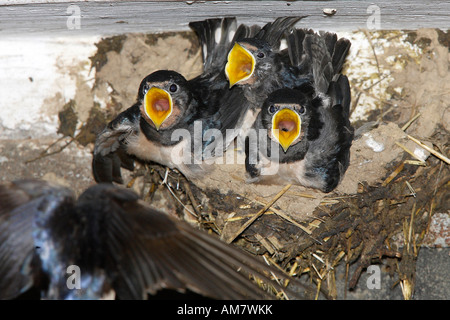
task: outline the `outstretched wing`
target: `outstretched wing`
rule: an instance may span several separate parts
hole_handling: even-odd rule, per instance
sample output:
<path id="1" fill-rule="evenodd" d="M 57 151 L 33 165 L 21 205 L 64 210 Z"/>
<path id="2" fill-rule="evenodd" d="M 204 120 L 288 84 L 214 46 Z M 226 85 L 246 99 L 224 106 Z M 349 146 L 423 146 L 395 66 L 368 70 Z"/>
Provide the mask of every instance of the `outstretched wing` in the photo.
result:
<path id="1" fill-rule="evenodd" d="M 46 286 L 41 286 L 45 297 L 56 299 L 87 299 L 100 298 L 112 289 L 120 299 L 145 299 L 148 292 L 153 293 L 164 287 L 181 291 L 188 289 L 210 298 L 225 299 L 248 299 L 271 298 L 266 292 L 249 279 L 249 275 L 255 276 L 279 289 L 285 289 L 270 279 L 271 274 L 284 281 L 289 277 L 244 252 L 186 224 L 148 206 L 131 190 L 109 184 L 97 184 L 86 190 L 74 204 L 72 191 L 41 181 L 20 181 L 0 186 L 0 199 L 11 199 L 0 203 L 0 236 L 3 241 L 0 246 L 0 269 L 2 273 L 0 280 L 1 298 L 13 298 L 33 285 L 41 285 L 36 279 L 45 275 Z M 67 286 L 66 268 L 73 265 L 78 266 L 81 273 L 81 287 L 78 291 Z M 300 294 L 284 290 L 289 296 L 298 298 Z"/>
<path id="2" fill-rule="evenodd" d="M 138 199 L 132 191 L 111 185 L 100 184 L 89 189 L 80 197 L 78 206 L 88 209 L 96 214 L 95 220 L 105 223 L 100 229 L 103 248 L 97 248 L 99 254 L 105 254 L 106 272 L 118 296 L 123 299 L 141 299 L 146 297 L 146 292 L 153 293 L 161 288 L 169 288 L 181 291 L 187 289 L 208 297 L 220 299 L 253 299 L 270 297 L 248 279 L 249 273 L 269 282 L 270 272 L 285 280 L 285 275 L 244 252 L 182 222 L 170 218 L 165 214 L 154 209 Z M 87 242 L 86 246 L 93 245 Z"/>
<path id="3" fill-rule="evenodd" d="M 42 271 L 42 266 L 36 250 L 36 245 L 33 234 L 37 225 L 46 217 L 40 216 L 44 206 L 56 208 L 66 203 L 73 201 L 73 194 L 70 190 L 56 186 L 44 181 L 32 180 L 23 180 L 12 182 L 7 182 L 0 184 L 0 275 L 0 299 L 12 299 L 23 293 L 34 285 L 47 281 Z"/>

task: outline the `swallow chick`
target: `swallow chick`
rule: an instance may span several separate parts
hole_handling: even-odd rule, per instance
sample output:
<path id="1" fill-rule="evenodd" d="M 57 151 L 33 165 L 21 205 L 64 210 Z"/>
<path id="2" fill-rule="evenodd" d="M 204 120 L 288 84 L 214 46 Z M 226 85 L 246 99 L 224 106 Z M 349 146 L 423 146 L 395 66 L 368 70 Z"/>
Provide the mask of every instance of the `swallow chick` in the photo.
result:
<path id="1" fill-rule="evenodd" d="M 353 137 L 353 129 L 350 124 L 348 114 L 350 92 L 347 78 L 341 75 L 337 81 L 331 84 L 329 100 L 325 100 L 318 96 L 314 96 L 314 88 L 306 87 L 299 89 L 281 89 L 272 93 L 265 102 L 255 122 L 252 133 L 247 136 L 245 145 L 246 149 L 246 170 L 250 177 L 249 182 L 280 184 L 292 183 L 318 189 L 324 192 L 330 192 L 337 186 L 349 165 L 350 148 Z"/>
<path id="2" fill-rule="evenodd" d="M 138 198 L 137 194 L 128 189 L 110 184 L 98 184 L 86 189 L 77 200 L 71 190 L 48 182 L 37 180 L 21 180 L 0 184 L 0 284 L 0 299 L 12 299 L 33 287 L 41 289 L 42 299 L 99 299 L 110 295 L 122 299 L 146 299 L 148 294 L 154 294 L 159 290 L 165 288 L 183 292 L 188 289 L 203 296 L 216 299 L 264 299 L 272 297 L 250 280 L 249 273 L 270 283 L 293 297 L 300 297 L 268 279 L 271 273 L 284 281 L 289 277 L 239 249 L 150 207 Z"/>
<path id="3" fill-rule="evenodd" d="M 337 39 L 337 34 L 331 33 L 316 34 L 313 30 L 292 28 L 302 18 L 286 17 L 276 19 L 273 23 L 267 24 L 255 37 L 241 40 L 235 43 L 229 54 L 225 70 L 230 86 L 236 86 L 241 87 L 244 97 L 238 108 L 224 113 L 220 121 L 224 123 L 231 123 L 227 127 L 239 128 L 237 135 L 241 136 L 241 142 L 245 137 L 246 133 L 253 123 L 264 101 L 271 92 L 284 88 L 295 88 L 309 84 L 317 85 L 318 92 L 326 92 L 332 76 L 339 73 L 342 68 L 346 56 L 350 47 L 350 42 L 345 38 Z M 323 52 L 316 44 L 318 36 L 325 42 L 327 51 Z M 282 37 L 287 41 L 287 50 L 279 50 Z M 326 77 L 323 81 L 319 81 L 320 76 Z"/>
<path id="4" fill-rule="evenodd" d="M 128 109 L 118 115 L 97 137 L 94 149 L 93 164 L 94 179 L 98 182 L 114 182 L 122 183 L 120 168 L 124 163 L 132 170 L 133 157 L 145 161 L 152 161 L 178 170 L 189 177 L 195 175 L 199 169 L 193 162 L 190 156 L 191 148 L 191 135 L 193 138 L 193 124 L 196 119 L 202 119 L 200 107 L 197 100 L 193 97 L 187 80 L 176 71 L 161 70 L 153 73 L 143 79 L 140 85 L 138 95 L 138 102 Z"/>
<path id="5" fill-rule="evenodd" d="M 224 71 L 228 53 L 231 48 L 233 43 L 241 39 L 252 37 L 259 32 L 261 28 L 257 26 L 247 26 L 241 23 L 238 28 L 236 18 L 225 18 L 221 19 L 209 19 L 201 21 L 190 22 L 188 26 L 196 32 L 202 46 L 203 60 L 203 73 L 190 81 L 194 93 L 203 104 L 208 107 L 212 114 L 216 113 L 221 104 L 223 93 L 227 91 L 229 85 Z"/>
<path id="6" fill-rule="evenodd" d="M 298 86 L 303 83 L 298 77 L 294 77 L 290 74 L 295 71 L 289 66 L 286 52 L 280 49 L 282 36 L 287 32 L 300 20 L 305 17 L 283 17 L 277 19 L 271 23 L 267 23 L 254 37 L 242 39 L 235 42 L 231 50 L 229 51 L 225 68 L 225 73 L 229 82 L 230 88 L 237 85 L 245 87 L 245 95 L 254 108 L 259 107 L 258 103 L 264 100 L 267 96 L 267 92 L 271 92 L 281 85 L 287 86 L 292 84 L 288 82 L 299 82 Z"/>
<path id="7" fill-rule="evenodd" d="M 231 138 L 227 136 L 227 144 L 236 137 L 245 137 L 246 133 L 253 123 L 264 101 L 270 92 L 285 87 L 295 87 L 311 81 L 309 73 L 291 64 L 287 50 L 280 49 L 282 39 L 285 33 L 290 30 L 302 17 L 283 17 L 267 24 L 254 36 L 235 41 L 233 46 L 228 54 L 225 69 L 225 73 L 229 83 L 230 91 L 226 94 L 233 95 L 236 91 L 241 95 L 241 100 L 231 105 L 222 105 L 218 121 L 225 129 L 234 129 L 234 134 Z"/>
<path id="8" fill-rule="evenodd" d="M 303 41 L 288 41 L 288 46 L 302 44 L 306 57 L 298 57 L 298 50 L 290 50 L 292 61 L 308 61 L 314 82 L 308 83 L 294 89 L 286 88 L 272 92 L 263 104 L 262 109 L 253 126 L 252 136 L 248 135 L 245 140 L 246 160 L 246 170 L 250 177 L 249 182 L 263 181 L 273 183 L 284 184 L 288 181 L 308 187 L 316 188 L 324 192 L 330 192 L 336 187 L 342 178 L 349 164 L 350 148 L 354 132 L 349 120 L 349 112 L 351 96 L 348 78 L 340 73 L 351 42 L 345 39 L 337 40 L 336 34 L 317 34 L 298 30 L 293 33 Z"/>
<path id="9" fill-rule="evenodd" d="M 190 27 L 197 33 L 202 48 L 204 63 L 204 70 L 202 74 L 188 81 L 176 71 L 158 70 L 141 81 L 136 104 L 120 114 L 98 135 L 95 145 L 93 159 L 93 172 L 96 182 L 113 182 L 122 183 L 121 166 L 132 171 L 134 167 L 134 159 L 145 161 L 152 161 L 168 167 L 177 169 L 188 178 L 198 177 L 211 169 L 210 165 L 202 163 L 203 152 L 208 144 L 214 140 L 213 136 L 203 139 L 204 134 L 210 129 L 220 129 L 220 122 L 215 118 L 222 96 L 222 92 L 228 90 L 228 84 L 223 70 L 226 62 L 226 55 L 234 39 L 251 36 L 259 31 L 259 27 L 249 27 L 242 25 L 236 28 L 236 18 L 225 18 L 221 19 L 210 19 L 190 23 Z M 234 96 L 228 103 L 233 104 L 235 100 Z"/>

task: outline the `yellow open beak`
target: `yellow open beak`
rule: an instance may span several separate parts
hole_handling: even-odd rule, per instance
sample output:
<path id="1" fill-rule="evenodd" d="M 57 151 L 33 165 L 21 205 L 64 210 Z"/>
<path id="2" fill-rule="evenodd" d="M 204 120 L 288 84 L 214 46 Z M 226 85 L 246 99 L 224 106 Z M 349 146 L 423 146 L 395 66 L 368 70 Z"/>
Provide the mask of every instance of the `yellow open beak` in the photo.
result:
<path id="1" fill-rule="evenodd" d="M 243 81 L 251 77 L 254 71 L 255 65 L 255 59 L 251 53 L 246 49 L 236 42 L 233 47 L 230 51 L 228 55 L 228 61 L 225 67 L 225 73 L 230 84 L 230 88 L 239 81 Z"/>
<path id="2" fill-rule="evenodd" d="M 292 110 L 287 108 L 284 108 L 275 113 L 272 119 L 272 134 L 277 140 L 282 147 L 285 153 L 293 142 L 300 136 L 301 128 L 301 120 L 298 114 Z"/>
<path id="3" fill-rule="evenodd" d="M 158 131 L 164 121 L 171 115 L 172 111 L 172 99 L 169 93 L 162 89 L 151 87 L 144 97 L 144 109 L 147 115 L 153 122 Z"/>

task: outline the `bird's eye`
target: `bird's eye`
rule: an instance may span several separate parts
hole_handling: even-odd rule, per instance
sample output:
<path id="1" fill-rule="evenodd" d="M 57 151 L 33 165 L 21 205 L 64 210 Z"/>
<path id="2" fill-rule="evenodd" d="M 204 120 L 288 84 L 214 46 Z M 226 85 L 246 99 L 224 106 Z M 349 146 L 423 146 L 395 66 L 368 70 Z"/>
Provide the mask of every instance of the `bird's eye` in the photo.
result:
<path id="1" fill-rule="evenodd" d="M 150 87 L 149 84 L 145 84 L 143 87 L 143 92 L 144 94 L 147 93 Z"/>
<path id="2" fill-rule="evenodd" d="M 264 58 L 265 56 L 266 55 L 262 52 L 258 52 L 257 55 L 258 58 Z"/>
<path id="3" fill-rule="evenodd" d="M 304 114 L 305 112 L 305 107 L 304 106 L 300 106 L 299 110 L 299 114 Z"/>
<path id="4" fill-rule="evenodd" d="M 174 93 L 175 92 L 178 90 L 178 86 L 176 84 L 172 84 L 169 88 L 170 92 Z"/>
<path id="5" fill-rule="evenodd" d="M 276 109 L 276 107 L 272 105 L 269 107 L 269 113 L 271 114 L 275 113 Z"/>

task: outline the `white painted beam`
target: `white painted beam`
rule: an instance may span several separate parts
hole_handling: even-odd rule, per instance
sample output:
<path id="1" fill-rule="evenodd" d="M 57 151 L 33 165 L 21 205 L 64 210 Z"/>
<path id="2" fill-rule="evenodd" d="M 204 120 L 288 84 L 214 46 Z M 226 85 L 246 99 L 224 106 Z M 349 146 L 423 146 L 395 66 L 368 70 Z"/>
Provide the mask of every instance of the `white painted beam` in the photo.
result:
<path id="1" fill-rule="evenodd" d="M 368 1 L 145 1 L 70 1 L 50 0 L 25 4 L 20 0 L 7 1 L 1 0 L 0 5 L 0 36 L 18 36 L 39 34 L 71 36 L 76 35 L 99 35 L 103 36 L 139 32 L 155 32 L 188 30 L 188 22 L 212 17 L 235 16 L 243 23 L 254 24 L 263 24 L 278 16 L 307 15 L 309 16 L 298 23 L 298 27 L 307 27 L 319 30 L 350 31 L 373 26 L 373 17 L 378 13 L 367 9 L 375 3 Z M 414 0 L 394 1 L 383 0 L 375 2 L 379 10 L 379 28 L 384 29 L 416 29 L 426 27 L 448 29 L 450 18 L 450 1 L 427 2 Z M 79 7 L 79 29 L 69 29 L 67 25 L 68 19 L 77 18 L 78 13 L 67 8 L 72 5 Z M 336 15 L 326 16 L 322 10 L 326 8 L 337 9 Z"/>

